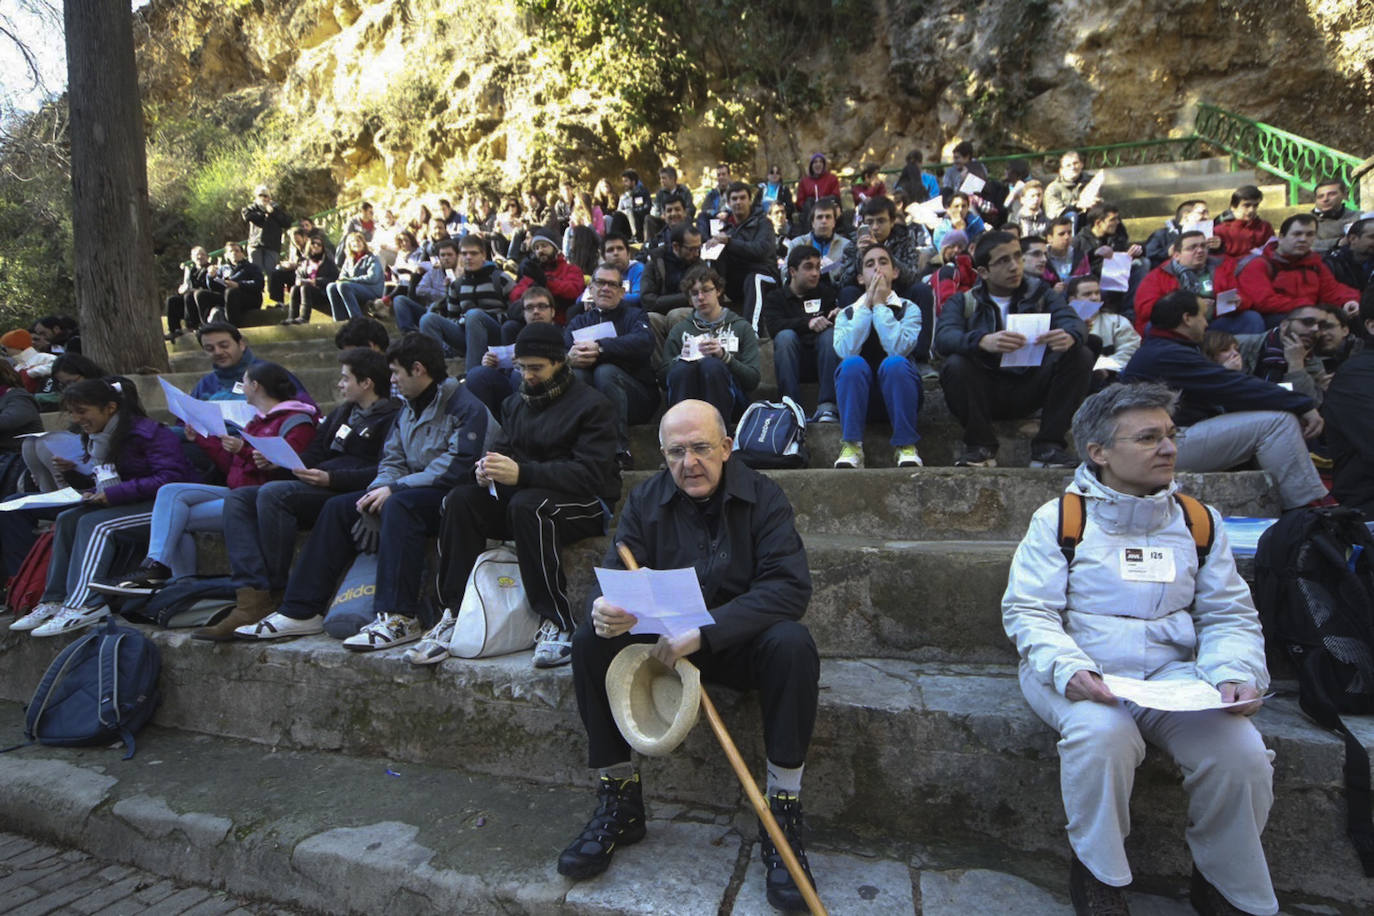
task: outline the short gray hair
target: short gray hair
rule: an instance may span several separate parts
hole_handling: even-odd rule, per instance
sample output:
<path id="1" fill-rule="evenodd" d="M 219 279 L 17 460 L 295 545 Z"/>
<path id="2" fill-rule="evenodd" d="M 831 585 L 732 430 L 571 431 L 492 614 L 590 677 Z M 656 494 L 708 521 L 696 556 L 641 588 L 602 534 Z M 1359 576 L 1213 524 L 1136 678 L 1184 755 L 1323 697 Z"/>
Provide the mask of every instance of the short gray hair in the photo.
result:
<path id="1" fill-rule="evenodd" d="M 1088 460 L 1088 444 L 1106 445 L 1115 437 L 1119 418 L 1124 413 L 1137 410 L 1163 409 L 1172 416 L 1179 397 L 1178 393 L 1159 383 L 1147 383 L 1129 384 L 1115 383 L 1085 399 L 1075 413 L 1072 421 L 1071 432 L 1077 452 L 1084 461 Z"/>

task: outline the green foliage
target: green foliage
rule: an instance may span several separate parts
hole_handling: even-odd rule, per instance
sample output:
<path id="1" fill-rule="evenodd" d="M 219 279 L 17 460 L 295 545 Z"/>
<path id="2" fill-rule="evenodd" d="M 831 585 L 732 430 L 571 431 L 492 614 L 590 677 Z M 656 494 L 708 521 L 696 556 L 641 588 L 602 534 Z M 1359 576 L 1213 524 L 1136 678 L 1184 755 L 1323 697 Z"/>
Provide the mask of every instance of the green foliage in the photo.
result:
<path id="1" fill-rule="evenodd" d="M 30 324 L 44 314 L 75 313 L 72 258 L 72 238 L 65 100 L 58 100 L 31 114 L 16 114 L 0 125 L 0 331 Z"/>

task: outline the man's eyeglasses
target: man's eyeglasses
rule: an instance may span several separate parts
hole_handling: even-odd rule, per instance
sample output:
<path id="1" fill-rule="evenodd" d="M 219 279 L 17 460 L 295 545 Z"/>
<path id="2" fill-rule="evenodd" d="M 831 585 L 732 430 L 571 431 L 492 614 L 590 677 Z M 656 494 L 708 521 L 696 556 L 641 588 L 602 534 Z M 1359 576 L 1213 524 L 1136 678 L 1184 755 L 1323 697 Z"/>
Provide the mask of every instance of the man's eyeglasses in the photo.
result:
<path id="1" fill-rule="evenodd" d="M 1324 321 L 1314 317 L 1300 317 L 1289 320 L 1308 328 L 1315 328 L 1322 331 L 1334 330 L 1338 326 L 1337 322 L 1328 320 Z"/>
<path id="2" fill-rule="evenodd" d="M 1184 436 L 1184 430 L 1175 429 L 1167 432 L 1148 432 L 1130 437 L 1118 437 L 1113 441 L 1122 442 L 1127 442 L 1148 450 L 1156 449 L 1166 438 L 1176 445 Z"/>
<path id="3" fill-rule="evenodd" d="M 601 289 L 609 289 L 620 288 L 622 284 L 618 281 L 597 278 L 592 280 L 592 286 Z"/>
<path id="4" fill-rule="evenodd" d="M 662 453 L 668 461 L 675 464 L 684 461 L 689 451 L 698 458 L 703 459 L 710 457 L 715 450 L 720 446 L 721 442 L 711 443 L 699 442 L 686 446 L 674 446 L 663 448 Z"/>

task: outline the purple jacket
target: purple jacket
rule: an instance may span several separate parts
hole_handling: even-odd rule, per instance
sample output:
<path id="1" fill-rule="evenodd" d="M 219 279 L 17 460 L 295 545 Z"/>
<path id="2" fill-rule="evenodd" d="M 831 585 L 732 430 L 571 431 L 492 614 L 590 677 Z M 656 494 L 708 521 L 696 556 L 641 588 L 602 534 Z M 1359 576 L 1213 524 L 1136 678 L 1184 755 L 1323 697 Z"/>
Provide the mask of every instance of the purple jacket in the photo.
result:
<path id="1" fill-rule="evenodd" d="M 154 499 L 157 491 L 162 485 L 178 482 L 194 482 L 200 480 L 183 451 L 180 438 L 169 429 L 156 421 L 146 417 L 138 417 L 134 423 L 115 462 L 120 482 L 105 489 L 106 499 L 111 506 L 140 502 Z"/>

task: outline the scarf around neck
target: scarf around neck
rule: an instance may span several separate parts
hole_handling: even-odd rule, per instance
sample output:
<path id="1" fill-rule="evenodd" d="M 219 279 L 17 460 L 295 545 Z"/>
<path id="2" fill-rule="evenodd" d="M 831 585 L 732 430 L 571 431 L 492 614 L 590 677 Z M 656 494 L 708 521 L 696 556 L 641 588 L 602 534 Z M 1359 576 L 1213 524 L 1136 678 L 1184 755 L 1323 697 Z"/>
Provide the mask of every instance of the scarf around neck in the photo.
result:
<path id="1" fill-rule="evenodd" d="M 567 391 L 573 380 L 571 368 L 566 361 L 560 363 L 546 383 L 532 383 L 522 380 L 520 393 L 525 403 L 535 410 L 546 409 Z"/>

